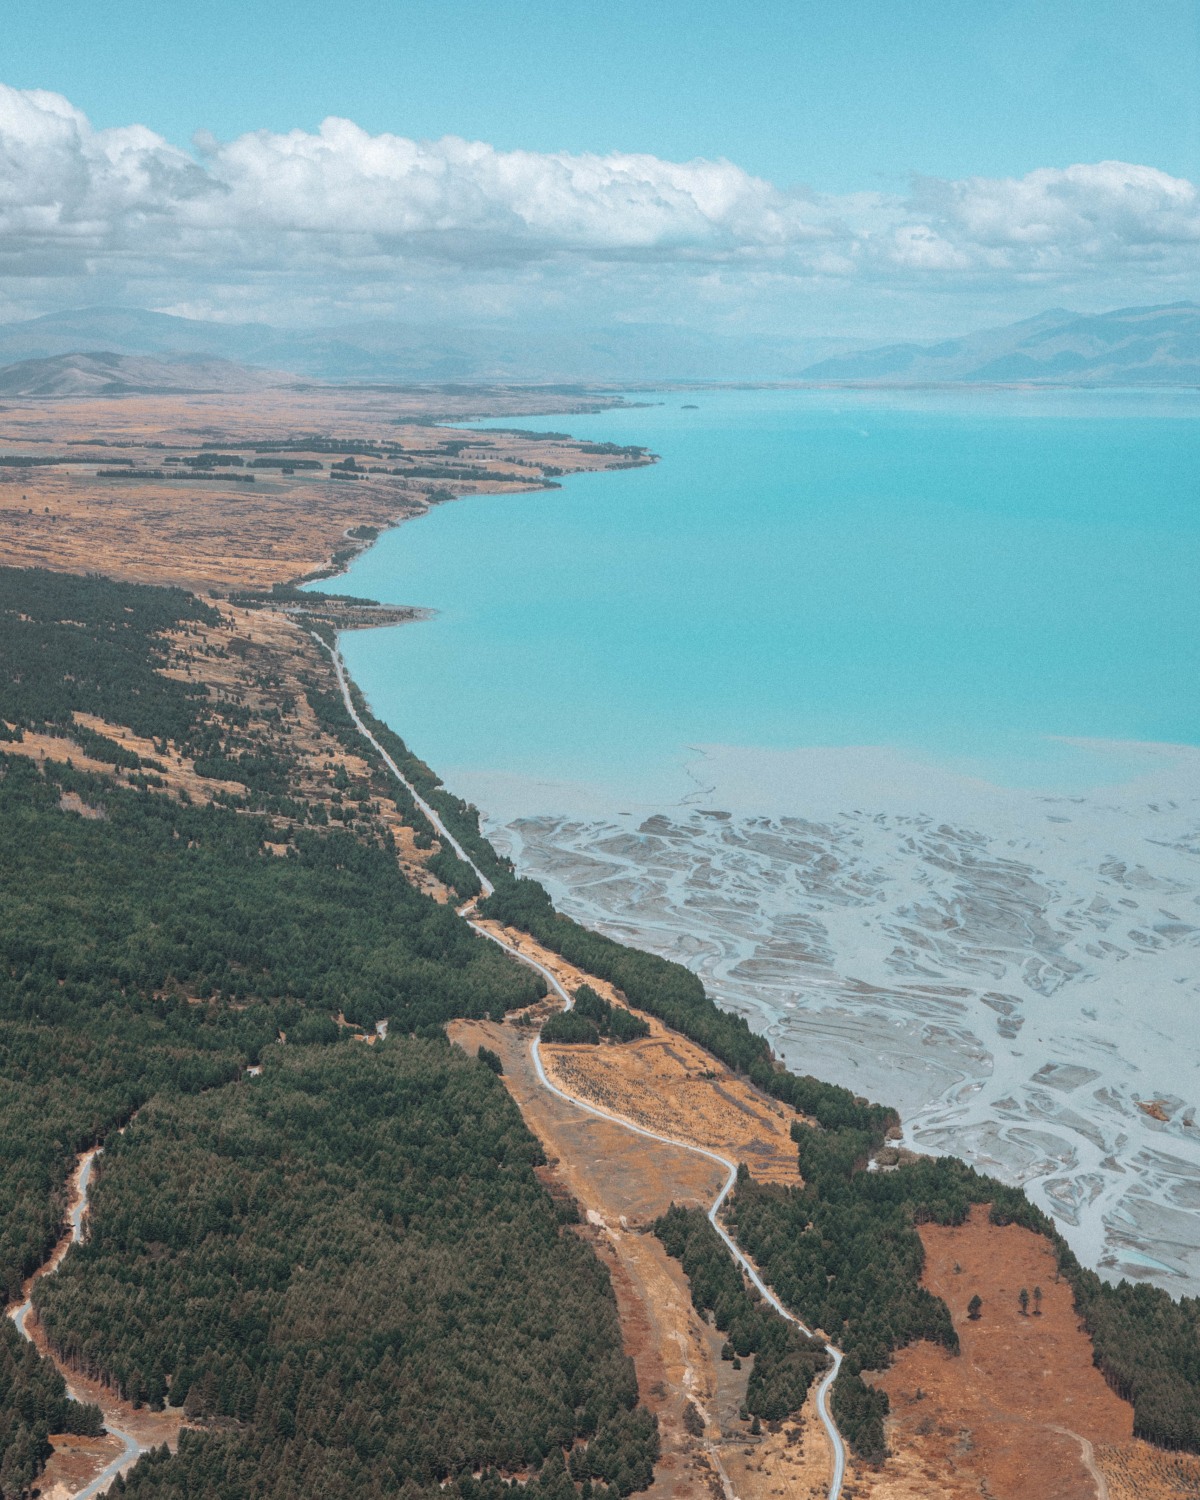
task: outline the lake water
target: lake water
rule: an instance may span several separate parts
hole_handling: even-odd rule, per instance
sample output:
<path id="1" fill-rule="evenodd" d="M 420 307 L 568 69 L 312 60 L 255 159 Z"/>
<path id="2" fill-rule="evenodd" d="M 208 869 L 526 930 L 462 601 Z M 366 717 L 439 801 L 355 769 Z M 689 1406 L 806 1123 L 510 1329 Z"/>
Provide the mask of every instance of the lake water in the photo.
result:
<path id="1" fill-rule="evenodd" d="M 665 404 L 555 423 L 587 438 L 643 444 L 663 456 L 653 469 L 571 477 L 560 491 L 475 499 L 444 507 L 384 538 L 352 568 L 344 587 L 390 602 L 424 603 L 440 611 L 434 624 L 347 640 L 347 660 L 372 699 L 438 768 L 474 766 L 612 787 L 634 797 L 698 745 L 887 745 L 961 765 L 1003 782 L 1060 784 L 1119 774 L 1118 765 L 1086 763 L 1051 737 L 1200 743 L 1200 480 L 1195 397 L 1036 394 L 911 398 L 769 391 L 645 397 Z"/>
<path id="2" fill-rule="evenodd" d="M 650 448 L 662 458 L 653 468 L 568 478 L 560 491 L 460 500 L 382 537 L 337 585 L 350 593 L 437 610 L 422 624 L 344 636 L 344 657 L 374 707 L 454 788 L 479 803 L 488 832 L 575 917 L 692 965 L 721 1002 L 744 1012 L 791 1064 L 900 1106 L 911 1146 L 955 1153 L 1026 1187 L 1093 1266 L 1200 1293 L 1200 748 L 1200 395 L 1193 393 L 878 393 L 712 391 L 648 393 L 642 408 L 521 424 Z"/>

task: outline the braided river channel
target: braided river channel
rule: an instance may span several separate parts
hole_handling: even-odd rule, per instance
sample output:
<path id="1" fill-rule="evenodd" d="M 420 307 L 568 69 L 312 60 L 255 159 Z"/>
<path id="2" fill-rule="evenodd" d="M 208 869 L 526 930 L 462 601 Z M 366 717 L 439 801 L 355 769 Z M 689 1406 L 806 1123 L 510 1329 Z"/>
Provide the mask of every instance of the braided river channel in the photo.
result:
<path id="1" fill-rule="evenodd" d="M 384 535 L 328 588 L 434 611 L 419 623 L 343 636 L 344 658 L 375 711 L 482 812 L 487 833 L 571 915 L 693 966 L 720 1002 L 744 1013 L 790 1064 L 900 1107 L 913 1149 L 954 1153 L 1028 1190 L 1056 1219 L 1080 1256 L 1109 1276 L 1145 1277 L 1178 1293 L 1200 1294 L 1200 501 L 1200 393 L 1043 391 L 892 392 L 704 390 L 638 393 L 622 411 L 501 423 L 652 449 L 655 466 L 565 479 L 561 489 L 461 499 Z"/>

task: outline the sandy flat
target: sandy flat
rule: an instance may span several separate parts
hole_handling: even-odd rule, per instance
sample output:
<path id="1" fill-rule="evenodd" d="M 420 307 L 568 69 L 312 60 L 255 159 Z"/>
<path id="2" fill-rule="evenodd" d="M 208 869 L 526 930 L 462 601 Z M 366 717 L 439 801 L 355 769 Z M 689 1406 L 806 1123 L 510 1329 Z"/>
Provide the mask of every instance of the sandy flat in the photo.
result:
<path id="1" fill-rule="evenodd" d="M 695 968 L 718 1001 L 745 1014 L 790 1065 L 899 1107 L 913 1148 L 955 1154 L 1027 1190 L 1056 1220 L 1080 1257 L 1109 1276 L 1145 1277 L 1178 1294 L 1200 1292 L 1200 1054 L 1193 1043 L 1200 996 L 1200 753 L 1178 747 L 1142 747 L 1147 773 L 1132 782 L 1071 796 L 1012 791 L 912 767 L 882 752 L 711 752 L 676 798 L 639 806 L 589 790 L 456 771 L 450 781 L 489 811 L 488 830 L 570 915 Z"/>

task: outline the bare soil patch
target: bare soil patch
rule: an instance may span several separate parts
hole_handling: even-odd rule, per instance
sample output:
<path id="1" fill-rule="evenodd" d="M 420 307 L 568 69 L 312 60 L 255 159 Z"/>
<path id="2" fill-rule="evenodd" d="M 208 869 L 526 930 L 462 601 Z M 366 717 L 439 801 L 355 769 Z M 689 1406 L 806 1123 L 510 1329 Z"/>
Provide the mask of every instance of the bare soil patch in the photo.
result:
<path id="1" fill-rule="evenodd" d="M 829 1443 L 819 1418 L 816 1403 L 817 1384 L 813 1385 L 802 1410 L 784 1422 L 765 1425 L 759 1437 L 751 1434 L 747 1425 L 730 1419 L 720 1449 L 722 1461 L 738 1496 L 760 1498 L 788 1497 L 792 1500 L 826 1500 L 830 1474 Z"/>
<path id="2" fill-rule="evenodd" d="M 62 810 L 76 813 L 83 818 L 91 820 L 103 820 L 106 816 L 104 810 L 87 803 L 76 792 L 65 792 L 60 796 L 59 805 Z"/>
<path id="3" fill-rule="evenodd" d="M 1102 1487 L 1091 1455 L 1094 1448 L 1132 1445 L 1132 1408 L 1111 1391 L 1092 1362 L 1091 1343 L 1074 1311 L 1070 1287 L 1058 1278 L 1052 1248 L 1044 1238 L 1017 1226 L 992 1226 L 984 1209 L 975 1209 L 961 1228 L 921 1227 L 926 1254 L 924 1283 L 949 1305 L 963 1349 L 957 1358 L 925 1342 L 903 1350 L 877 1383 L 888 1391 L 892 1409 L 889 1442 L 897 1454 L 878 1476 L 862 1475 L 862 1493 L 887 1500 L 918 1494 L 952 1497 L 984 1495 L 996 1500 L 1095 1500 Z M 977 1322 L 966 1315 L 973 1295 L 983 1298 Z M 1018 1297 L 1023 1287 L 1030 1293 L 1030 1311 L 1023 1315 Z M 1034 1314 L 1033 1288 L 1041 1288 L 1040 1314 Z M 912 1488 L 920 1475 L 925 1489 Z"/>
<path id="4" fill-rule="evenodd" d="M 123 1444 L 110 1434 L 96 1439 L 69 1434 L 51 1434 L 50 1442 L 54 1450 L 37 1482 L 43 1500 L 69 1500 L 94 1479 L 122 1452 Z"/>
<path id="5" fill-rule="evenodd" d="M 107 775 L 113 774 L 113 766 L 89 758 L 77 743 L 63 736 L 26 730 L 19 741 L 3 741 L 3 750 L 6 755 L 20 755 L 40 763 L 47 760 L 65 763 L 69 760 L 75 768 L 91 773 Z"/>

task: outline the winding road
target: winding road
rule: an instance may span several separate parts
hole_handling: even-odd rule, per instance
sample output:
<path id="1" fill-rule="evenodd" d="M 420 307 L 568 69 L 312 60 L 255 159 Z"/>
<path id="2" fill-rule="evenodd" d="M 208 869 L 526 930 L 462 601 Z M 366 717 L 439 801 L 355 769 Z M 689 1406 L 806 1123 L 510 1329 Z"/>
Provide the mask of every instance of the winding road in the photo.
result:
<path id="1" fill-rule="evenodd" d="M 737 1164 L 712 1150 L 653 1131 L 564 1092 L 549 1079 L 542 1062 L 539 1037 L 532 1043 L 532 1057 L 538 1081 L 545 1089 L 568 1104 L 640 1136 L 701 1156 L 725 1168 L 727 1175 L 724 1185 L 708 1211 L 707 1217 L 737 1263 L 764 1299 L 784 1318 L 811 1338 L 813 1332 L 787 1309 L 764 1281 L 750 1259 L 744 1254 L 719 1219 L 719 1211 L 737 1182 Z M 361 718 L 354 705 L 340 654 L 313 631 L 309 634 L 331 657 L 345 706 L 355 724 L 455 854 L 477 874 L 484 897 L 493 893 L 494 886 L 445 826 L 438 814 L 418 793 Z M 830 1393 L 842 1365 L 843 1353 L 831 1343 L 825 1344 L 832 1365 L 818 1387 L 817 1400 L 819 1415 L 828 1438 L 833 1460 L 826 1500 L 840 1500 L 846 1470 L 846 1449 L 830 1410 Z M 476 902 L 471 900 L 459 912 L 476 932 L 499 946 L 511 956 L 540 974 L 564 1003 L 564 1009 L 571 1009 L 574 999 L 550 969 L 482 925 L 471 914 Z"/>
<path id="2" fill-rule="evenodd" d="M 35 1283 L 58 1269 L 72 1245 L 82 1241 L 84 1220 L 88 1210 L 88 1190 L 95 1160 L 104 1147 L 94 1147 L 79 1158 L 72 1186 L 73 1204 L 69 1212 L 70 1232 L 59 1242 L 49 1260 L 32 1275 L 25 1288 L 25 1300 L 8 1312 L 20 1336 L 34 1343 L 27 1325 L 32 1312 L 32 1290 Z M 122 1443 L 122 1451 L 98 1474 L 82 1488 L 74 1492 L 73 1500 L 89 1500 L 105 1491 L 118 1474 L 149 1449 L 132 1434 L 113 1424 L 106 1412 L 104 1429 Z M 85 1401 L 72 1387 L 67 1369 L 55 1360 L 64 1377 L 68 1396 L 75 1401 Z"/>

